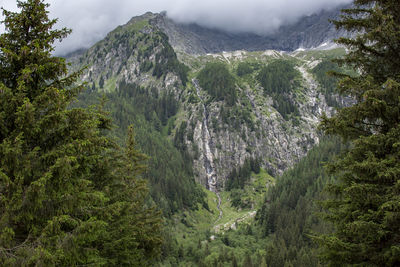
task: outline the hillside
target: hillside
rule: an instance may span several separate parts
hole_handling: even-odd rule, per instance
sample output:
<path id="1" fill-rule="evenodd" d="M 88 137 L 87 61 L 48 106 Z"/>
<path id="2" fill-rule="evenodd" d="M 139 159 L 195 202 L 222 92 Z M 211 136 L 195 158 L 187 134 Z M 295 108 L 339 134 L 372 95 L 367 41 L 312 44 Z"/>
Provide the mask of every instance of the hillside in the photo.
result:
<path id="1" fill-rule="evenodd" d="M 174 18 L 193 21 L 227 29 L 264 30 L 298 18 L 295 14 L 310 14 L 265 36 L 205 28 L 199 25 L 176 23 L 165 14 L 145 13 L 116 28 L 90 48 L 77 51 L 64 58 L 55 55 L 55 42 L 69 35 L 71 30 L 61 27 L 45 0 L 16 1 L 18 12 L 3 10 L 4 21 L 0 22 L 5 31 L 0 37 L 0 266 L 92 266 L 217 267 L 400 266 L 400 56 L 400 6 L 397 1 L 356 0 L 333 22 L 336 27 L 348 31 L 348 35 L 332 41 L 341 32 L 334 31 L 328 19 L 338 17 L 337 9 L 310 15 L 311 10 L 328 8 L 349 0 L 309 2 L 305 1 L 220 3 L 220 8 L 205 2 L 189 3 L 185 13 L 183 1 L 169 9 Z M 92 21 L 90 11 L 95 15 L 96 24 L 85 23 L 87 37 L 106 21 L 97 8 L 115 15 L 133 11 L 120 3 L 102 3 L 78 10 L 73 8 L 75 22 Z M 229 25 L 212 20 L 215 15 Z M 204 17 L 193 15 L 192 11 L 205 13 Z M 269 23 L 259 28 L 260 20 Z M 127 7 L 140 4 L 125 2 Z"/>
<path id="2" fill-rule="evenodd" d="M 330 114 L 334 109 L 328 105 L 324 89 L 319 86 L 311 72 L 320 62 L 345 52 L 339 49 L 325 52 L 321 51 L 297 52 L 288 53 L 271 50 L 256 52 L 241 51 L 195 56 L 182 53 L 178 59 L 166 35 L 150 23 L 153 15 L 147 14 L 146 16 L 132 19 L 129 23 L 116 29 L 103 40 L 87 51 L 82 57 L 73 59 L 76 67 L 87 65 L 88 68 L 83 77 L 83 81 L 88 82 L 91 91 L 112 93 L 138 86 L 155 98 L 168 95 L 170 101 L 175 101 L 175 108 L 168 104 L 173 110 L 155 111 L 159 121 L 152 119 L 152 110 L 145 112 L 146 120 L 153 123 L 153 127 L 159 130 L 161 126 L 168 125 L 167 134 L 174 141 L 177 148 L 188 153 L 193 157 L 194 173 L 197 181 L 206 186 L 208 185 L 206 176 L 207 160 L 211 163 L 217 177 L 218 187 L 223 187 L 230 170 L 243 164 L 246 158 L 261 158 L 263 166 L 273 174 L 279 174 L 305 155 L 309 148 L 318 143 L 318 135 L 315 128 L 319 118 L 324 112 Z M 235 99 L 229 104 L 226 99 L 215 97 L 212 91 L 216 88 L 205 88 L 198 75 L 206 65 L 217 62 L 225 70 L 226 80 L 231 80 Z M 276 84 L 288 78 L 279 90 L 284 91 L 270 91 L 263 87 L 261 75 L 273 75 Z M 268 64 L 285 65 L 288 69 L 268 69 Z M 282 73 L 289 71 L 292 76 L 279 78 Z M 239 73 L 238 68 L 247 68 L 249 73 Z M 222 81 L 220 86 L 227 86 Z"/>
<path id="3" fill-rule="evenodd" d="M 344 55 L 343 49 L 284 52 L 275 50 L 253 51 L 237 51 L 198 55 L 175 50 L 166 33 L 154 24 L 155 16 L 164 16 L 147 13 L 110 32 L 107 37 L 82 54 L 71 58 L 72 70 L 87 66 L 81 81 L 88 83 L 88 90 L 81 96 L 77 105 L 89 105 L 97 102 L 103 94 L 107 97 L 106 108 L 114 118 L 115 126 L 113 134 L 117 141 L 125 139 L 125 129 L 132 122 L 135 126 L 137 140 L 142 151 L 149 155 L 149 170 L 146 176 L 150 183 L 151 196 L 168 218 L 168 229 L 164 237 L 168 244 L 164 246 L 163 261 L 174 262 L 181 251 L 190 250 L 195 241 L 201 243 L 233 229 L 243 229 L 235 234 L 240 239 L 248 224 L 252 225 L 258 209 L 262 208 L 264 196 L 282 174 L 291 168 L 315 146 L 319 144 L 321 136 L 316 128 L 323 113 L 332 114 L 338 105 L 347 105 L 348 100 L 338 97 L 333 88 L 336 80 L 326 76 L 324 69 L 330 66 L 332 58 Z M 247 251 L 240 245 L 233 253 L 243 260 Z M 253 249 L 266 247 L 267 238 L 260 243 L 254 240 Z M 206 246 L 219 246 L 218 242 Z"/>

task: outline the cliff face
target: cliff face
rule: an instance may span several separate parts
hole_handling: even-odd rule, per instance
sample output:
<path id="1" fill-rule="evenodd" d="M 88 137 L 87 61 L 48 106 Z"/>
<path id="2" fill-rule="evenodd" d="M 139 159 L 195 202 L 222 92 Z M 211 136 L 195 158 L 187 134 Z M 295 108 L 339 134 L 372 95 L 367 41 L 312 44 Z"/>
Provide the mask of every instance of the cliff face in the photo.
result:
<path id="1" fill-rule="evenodd" d="M 217 181 L 217 188 L 222 188 L 230 172 L 243 164 L 246 158 L 262 158 L 262 165 L 273 174 L 280 174 L 306 154 L 309 149 L 320 141 L 316 129 L 320 117 L 323 113 L 332 114 L 333 108 L 327 105 L 325 98 L 317 83 L 309 72 L 309 61 L 297 58 L 292 54 L 282 54 L 272 51 L 265 53 L 251 53 L 243 52 L 230 53 L 211 55 L 201 59 L 207 61 L 219 60 L 235 68 L 236 64 L 248 60 L 258 60 L 265 64 L 279 56 L 280 60 L 292 60 L 296 62 L 296 70 L 299 74 L 296 86 L 289 96 L 298 109 L 298 115 L 291 114 L 286 120 L 274 107 L 274 97 L 265 94 L 264 90 L 255 80 L 256 73 L 250 75 L 244 80 L 239 79 L 236 87 L 238 99 L 235 107 L 227 107 L 225 101 L 213 101 L 207 92 L 200 86 L 194 78 L 192 83 L 195 89 L 188 90 L 189 98 L 196 93 L 197 98 L 193 103 L 185 102 L 181 120 L 187 124 L 185 140 L 193 155 L 195 155 L 194 164 L 198 181 L 205 185 L 212 186 L 212 182 L 207 174 L 211 172 L 208 166 L 212 166 L 212 171 Z"/>
<path id="2" fill-rule="evenodd" d="M 180 140 L 185 146 L 185 150 L 193 157 L 194 175 L 200 183 L 214 191 L 223 187 L 230 172 L 243 164 L 246 158 L 261 158 L 262 166 L 274 174 L 280 174 L 300 158 L 304 156 L 310 148 L 320 141 L 316 128 L 319 118 L 324 112 L 330 114 L 334 109 L 327 105 L 323 91 L 309 71 L 327 57 L 327 53 L 319 51 L 285 53 L 272 50 L 258 52 L 236 51 L 197 56 L 192 54 L 214 51 L 221 49 L 228 50 L 225 44 L 218 45 L 207 36 L 217 33 L 189 25 L 177 25 L 163 15 L 148 13 L 141 17 L 134 18 L 125 25 L 117 28 L 104 39 L 81 55 L 70 59 L 73 68 L 88 66 L 84 73 L 82 80 L 88 83 L 89 90 L 112 92 L 117 89 L 120 83 L 136 84 L 152 92 L 171 94 L 179 104 L 179 110 L 173 119 L 168 132 L 165 137 L 171 140 Z M 257 78 L 262 68 L 276 61 L 290 62 L 296 74 L 294 79 L 290 81 L 291 90 L 285 94 L 284 102 L 289 102 L 297 111 L 286 116 L 277 108 L 278 94 L 272 95 L 267 93 Z M 209 62 L 223 62 L 235 79 L 236 102 L 230 106 L 223 100 L 215 100 L 198 82 L 197 78 L 199 71 Z M 287 44 L 282 39 L 281 43 L 291 48 L 302 45 L 311 46 L 326 40 L 327 35 L 311 38 L 303 31 L 301 39 L 289 34 L 294 41 Z M 242 61 L 251 64 L 251 72 L 243 76 L 236 75 L 238 66 Z M 256 50 L 265 45 L 255 39 L 248 42 L 250 50 Z M 236 47 L 234 39 L 239 41 L 240 37 L 227 34 L 226 44 L 230 43 L 232 49 Z M 179 62 L 172 46 L 181 51 L 180 58 L 188 69 Z M 307 29 L 311 31 L 313 27 L 324 27 L 311 24 Z M 241 43 L 239 47 L 244 47 L 245 43 Z M 203 47 L 206 42 L 209 46 Z"/>

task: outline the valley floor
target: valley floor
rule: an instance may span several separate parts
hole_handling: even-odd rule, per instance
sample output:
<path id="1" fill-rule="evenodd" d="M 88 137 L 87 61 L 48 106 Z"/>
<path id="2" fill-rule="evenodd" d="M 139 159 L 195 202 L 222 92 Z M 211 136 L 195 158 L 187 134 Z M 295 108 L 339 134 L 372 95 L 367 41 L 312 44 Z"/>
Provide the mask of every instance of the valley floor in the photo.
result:
<path id="1" fill-rule="evenodd" d="M 251 225 L 254 221 L 257 211 L 261 206 L 264 200 L 264 196 L 268 189 L 274 182 L 274 178 L 269 175 L 265 170 L 261 169 L 259 174 L 252 173 L 251 182 L 247 184 L 243 190 L 240 190 L 241 204 L 245 207 L 235 207 L 232 203 L 232 192 L 224 191 L 220 192 L 220 201 L 216 193 L 203 189 L 206 194 L 206 200 L 209 208 L 207 209 L 199 204 L 198 210 L 188 210 L 182 213 L 175 215 L 170 223 L 170 232 L 175 238 L 179 248 L 176 257 L 169 257 L 159 266 L 196 266 L 200 256 L 205 256 L 200 262 L 204 263 L 208 267 L 220 253 L 226 249 L 226 253 L 230 258 L 234 253 L 239 259 L 244 257 L 248 251 L 247 247 L 262 246 L 263 243 L 256 242 L 253 236 L 247 236 L 243 234 L 251 230 Z M 187 251 L 193 251 L 193 255 L 188 255 Z M 229 244 L 231 242 L 237 243 L 235 245 Z M 180 255 L 186 252 L 186 255 Z"/>

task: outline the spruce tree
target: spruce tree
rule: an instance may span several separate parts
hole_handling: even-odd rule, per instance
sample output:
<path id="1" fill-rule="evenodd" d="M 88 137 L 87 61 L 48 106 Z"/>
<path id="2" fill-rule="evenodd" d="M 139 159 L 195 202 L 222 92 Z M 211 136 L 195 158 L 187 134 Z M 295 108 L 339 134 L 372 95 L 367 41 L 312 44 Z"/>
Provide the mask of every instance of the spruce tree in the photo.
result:
<path id="1" fill-rule="evenodd" d="M 47 5 L 41 0 L 29 0 L 25 2 L 17 1 L 20 13 L 3 10 L 6 32 L 0 36 L 0 266 L 75 266 L 79 265 L 106 266 L 133 266 L 150 264 L 151 260 L 157 257 L 160 246 L 160 214 L 148 203 L 146 186 L 140 177 L 143 167 L 144 156 L 136 150 L 132 129 L 129 135 L 126 149 L 122 149 L 103 134 L 112 126 L 110 119 L 100 106 L 89 109 L 67 108 L 84 86 L 74 86 L 81 72 L 69 74 L 64 59 L 52 56 L 54 42 L 65 37 L 70 31 L 66 29 L 56 30 L 51 29 L 57 21 L 48 19 Z"/>
<path id="2" fill-rule="evenodd" d="M 353 8 L 345 9 L 341 20 L 334 22 L 337 27 L 350 31 L 352 37 L 338 39 L 338 43 L 347 47 L 349 52 L 339 63 L 351 66 L 359 73 L 358 77 L 343 75 L 338 87 L 341 93 L 352 96 L 357 101 L 354 105 L 340 109 L 332 118 L 324 117 L 321 125 L 326 133 L 339 135 L 352 144 L 349 150 L 333 163 L 329 165 L 328 171 L 339 179 L 327 188 L 332 196 L 322 204 L 326 209 L 325 218 L 333 223 L 335 230 L 332 234 L 323 235 L 318 238 L 322 246 L 322 258 L 333 266 L 355 265 L 360 266 L 400 266 L 400 258 L 400 125 L 400 6 L 398 0 L 355 0 Z"/>

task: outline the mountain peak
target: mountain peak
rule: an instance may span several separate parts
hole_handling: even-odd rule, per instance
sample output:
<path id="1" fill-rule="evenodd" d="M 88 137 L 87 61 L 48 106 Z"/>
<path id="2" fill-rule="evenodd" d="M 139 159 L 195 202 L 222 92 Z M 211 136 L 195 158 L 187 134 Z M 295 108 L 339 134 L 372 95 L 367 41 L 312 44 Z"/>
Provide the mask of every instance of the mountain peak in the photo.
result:
<path id="1" fill-rule="evenodd" d="M 297 23 L 280 27 L 277 31 L 268 35 L 262 35 L 250 32 L 230 32 L 214 28 L 208 28 L 195 23 L 191 23 L 185 24 L 176 22 L 165 12 L 157 14 L 147 12 L 145 15 L 132 19 L 143 18 L 149 19 L 150 24 L 157 27 L 165 33 L 169 38 L 171 45 L 178 51 L 190 54 L 196 54 L 219 53 L 225 51 L 247 50 L 248 51 L 261 51 L 271 49 L 285 51 L 294 51 L 300 48 L 306 49 L 315 48 L 325 43 L 332 43 L 333 40 L 344 34 L 336 30 L 334 26 L 329 20 L 338 18 L 340 11 L 343 7 L 328 11 L 323 10 L 320 13 L 302 17 Z"/>

